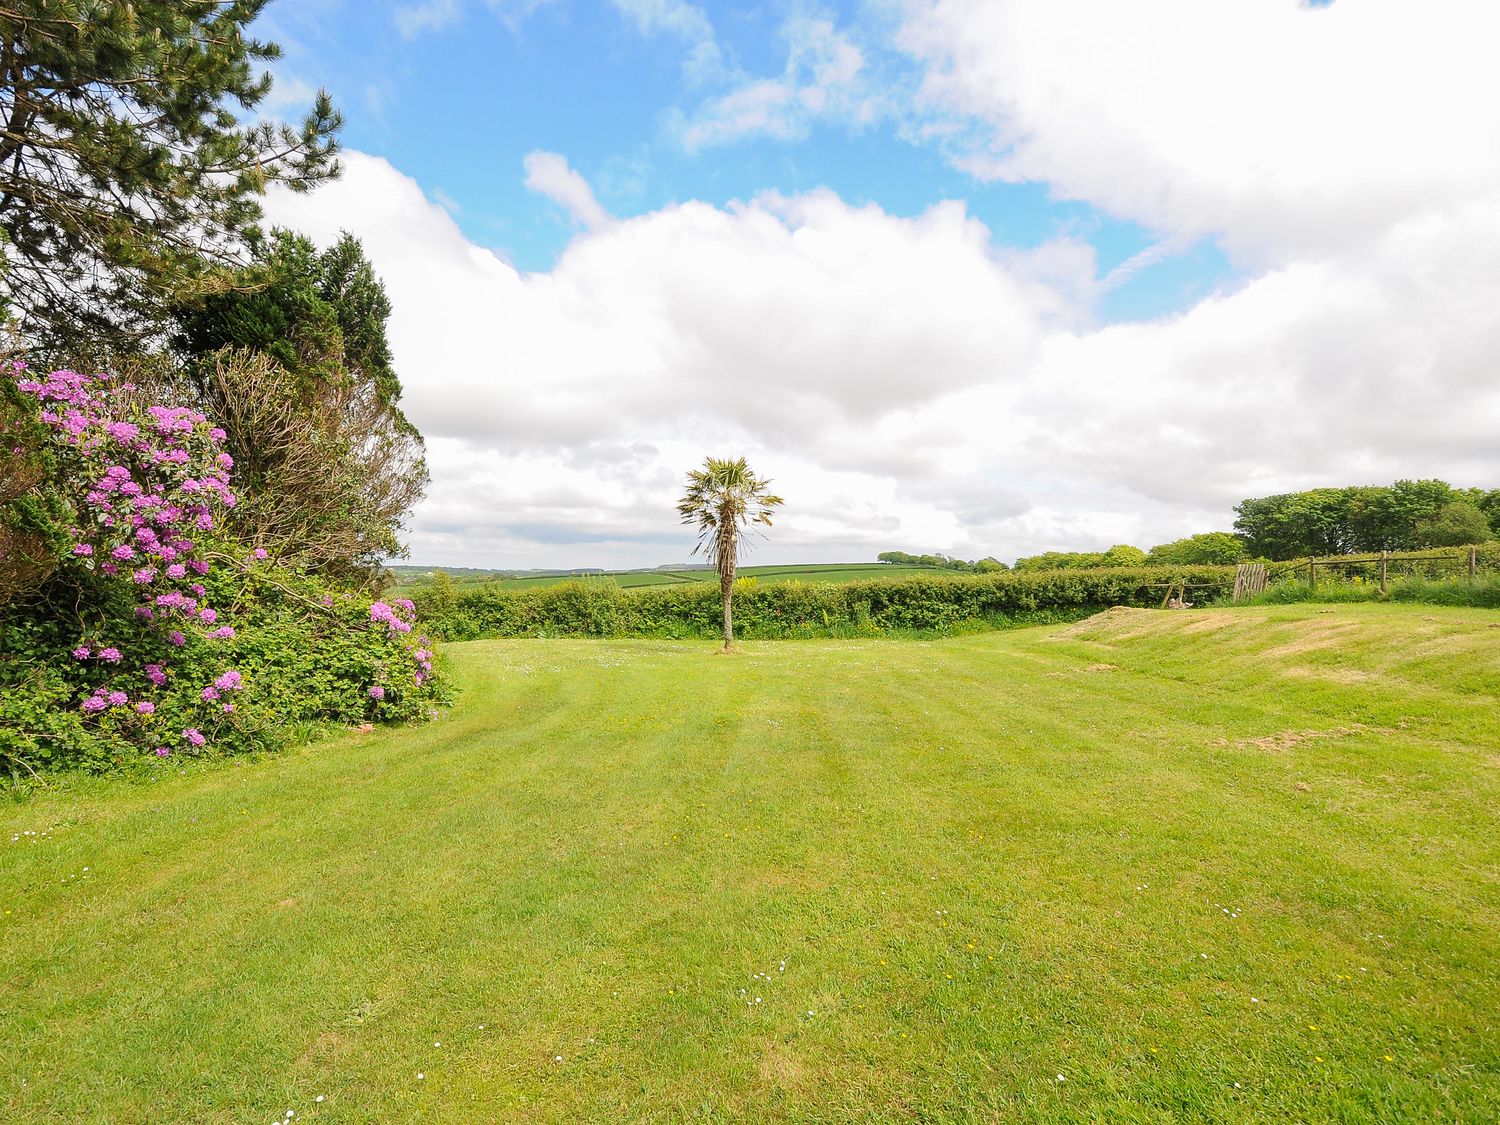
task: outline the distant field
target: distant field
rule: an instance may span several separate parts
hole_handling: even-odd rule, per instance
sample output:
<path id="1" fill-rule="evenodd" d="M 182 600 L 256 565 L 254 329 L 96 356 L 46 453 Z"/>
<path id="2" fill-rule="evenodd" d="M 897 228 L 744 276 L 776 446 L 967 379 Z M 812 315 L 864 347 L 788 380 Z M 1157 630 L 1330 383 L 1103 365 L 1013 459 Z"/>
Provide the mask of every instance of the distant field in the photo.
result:
<path id="1" fill-rule="evenodd" d="M 278 757 L 56 788 L 0 809 L 0 1122 L 162 1122 L 345 1125 L 502 1122 L 803 1123 L 1475 1123 L 1500 1121 L 1500 621 L 1494 610 L 1301 605 L 1180 612 L 1116 609 L 1079 624 L 930 642 L 758 641 L 725 658 L 707 641 L 487 641 L 450 646 L 458 702 L 429 726 L 349 734 Z"/>
<path id="2" fill-rule="evenodd" d="M 474 573 L 453 577 L 454 584 L 465 585 L 480 583 L 500 588 L 520 590 L 547 587 L 580 580 L 611 580 L 623 588 L 664 585 L 688 582 L 718 582 L 716 571 L 706 569 L 675 571 L 625 571 L 594 574 L 549 575 L 529 577 L 497 577 Z M 840 583 L 878 578 L 895 578 L 923 574 L 944 574 L 953 572 L 931 567 L 896 565 L 877 563 L 850 563 L 741 567 L 738 572 L 741 577 L 753 577 L 762 582 L 780 582 L 791 581 Z M 398 572 L 399 582 L 395 592 L 419 588 L 426 579 L 414 576 L 408 568 Z"/>

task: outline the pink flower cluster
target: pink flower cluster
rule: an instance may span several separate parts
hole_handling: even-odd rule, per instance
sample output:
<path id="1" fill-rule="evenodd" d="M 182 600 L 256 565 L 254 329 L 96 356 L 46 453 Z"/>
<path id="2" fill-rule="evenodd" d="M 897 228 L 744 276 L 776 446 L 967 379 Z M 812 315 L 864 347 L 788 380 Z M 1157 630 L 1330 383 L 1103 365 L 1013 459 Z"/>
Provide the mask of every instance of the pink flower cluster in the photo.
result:
<path id="1" fill-rule="evenodd" d="M 204 688 L 199 695 L 203 702 L 219 703 L 222 713 L 232 713 L 235 709 L 234 703 L 222 700 L 225 694 L 240 691 L 243 687 L 242 674 L 235 670 L 229 670 L 214 679 L 212 684 Z"/>
<path id="2" fill-rule="evenodd" d="M 110 377 L 61 370 L 33 379 L 22 364 L 14 364 L 10 373 L 19 391 L 37 401 L 39 420 L 52 432 L 54 451 L 66 469 L 61 479 L 73 483 L 73 509 L 78 523 L 71 555 L 78 565 L 124 582 L 142 594 L 133 614 L 141 621 L 160 630 L 171 647 L 185 646 L 189 629 L 212 639 L 234 638 L 234 628 L 219 623 L 217 611 L 203 604 L 205 586 L 185 580 L 210 573 L 195 536 L 214 531 L 219 513 L 237 503 L 229 482 L 234 460 L 221 447 L 227 434 L 194 408 L 147 403 L 134 385 Z M 80 704 L 85 714 L 98 715 L 129 702 L 126 692 L 100 688 Z M 72 650 L 75 659 L 119 666 L 126 657 L 119 646 L 84 644 Z M 208 691 L 240 690 L 239 673 L 224 673 Z M 157 689 L 168 679 L 160 664 L 147 664 L 144 677 Z M 157 707 L 151 700 L 141 700 L 134 713 L 148 720 Z M 202 734 L 193 728 L 183 734 L 195 746 L 204 744 Z"/>
<path id="3" fill-rule="evenodd" d="M 415 606 L 409 599 L 396 599 L 391 606 L 379 600 L 372 604 L 370 610 L 370 620 L 374 623 L 384 623 L 391 633 L 410 633 L 415 617 Z"/>
<path id="4" fill-rule="evenodd" d="M 410 599 L 400 598 L 389 604 L 379 601 L 373 603 L 369 611 L 371 623 L 386 625 L 390 636 L 411 634 L 416 618 L 415 604 Z M 418 638 L 415 649 L 405 637 L 401 643 L 416 666 L 413 675 L 414 684 L 419 687 L 431 678 L 433 654 L 430 641 L 426 636 Z M 385 689 L 377 685 L 369 690 L 370 698 L 379 701 L 385 698 Z"/>
<path id="5" fill-rule="evenodd" d="M 170 678 L 192 674 L 172 661 L 139 664 L 164 648 L 196 655 L 190 637 L 228 641 L 236 633 L 206 601 L 207 589 L 198 579 L 210 574 L 209 549 L 223 512 L 236 506 L 230 484 L 234 461 L 222 447 L 227 435 L 196 409 L 150 402 L 135 386 L 108 376 L 57 370 L 35 379 L 18 363 L 10 373 L 18 389 L 37 403 L 37 418 L 50 430 L 51 443 L 76 521 L 70 553 L 71 565 L 132 592 L 134 622 L 126 621 L 120 632 L 151 637 L 147 645 L 118 636 L 83 637 L 71 655 L 86 665 L 91 683 L 102 677 L 107 683 L 79 702 L 83 712 L 102 724 L 132 723 L 140 733 L 164 721 L 158 707 L 167 699 L 182 700 L 184 696 L 165 692 Z M 423 686 L 432 676 L 431 641 L 411 638 L 417 613 L 411 600 L 375 601 L 368 610 L 373 635 L 401 650 L 401 674 L 381 661 L 367 696 L 377 703 L 401 694 L 401 683 Z M 186 696 L 199 725 L 183 728 L 181 736 L 194 750 L 208 743 L 221 716 L 232 712 L 244 686 L 240 672 L 228 670 Z M 253 547 L 234 565 L 254 568 L 270 559 L 265 547 Z M 170 746 L 155 747 L 162 758 L 174 752 Z M 324 595 L 322 605 L 334 610 L 334 598 Z"/>

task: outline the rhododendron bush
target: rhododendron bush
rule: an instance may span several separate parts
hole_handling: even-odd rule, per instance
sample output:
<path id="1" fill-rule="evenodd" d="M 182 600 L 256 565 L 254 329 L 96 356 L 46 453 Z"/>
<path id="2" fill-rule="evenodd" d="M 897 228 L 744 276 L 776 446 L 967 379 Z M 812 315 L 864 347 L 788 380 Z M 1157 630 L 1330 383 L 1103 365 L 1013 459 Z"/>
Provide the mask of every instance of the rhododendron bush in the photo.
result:
<path id="1" fill-rule="evenodd" d="M 0 626 L 0 756 L 12 774 L 71 764 L 106 767 L 134 758 L 233 752 L 278 746 L 299 722 L 374 721 L 419 717 L 437 696 L 431 644 L 415 628 L 411 602 L 374 602 L 277 564 L 264 550 L 238 544 L 224 518 L 235 506 L 233 460 L 223 448 L 224 433 L 195 408 L 157 402 L 139 388 L 108 376 L 55 371 L 38 378 L 17 364 L 6 374 L 23 399 L 33 403 L 53 467 L 46 485 L 65 524 L 52 539 L 63 544 L 51 574 L 4 606 Z"/>

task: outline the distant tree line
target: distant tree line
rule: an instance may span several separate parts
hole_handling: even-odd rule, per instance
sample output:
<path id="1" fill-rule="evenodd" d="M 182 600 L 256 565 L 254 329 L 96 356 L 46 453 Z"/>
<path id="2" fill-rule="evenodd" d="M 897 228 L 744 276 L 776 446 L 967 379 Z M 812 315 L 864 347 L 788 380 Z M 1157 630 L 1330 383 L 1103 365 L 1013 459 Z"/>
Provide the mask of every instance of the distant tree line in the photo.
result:
<path id="1" fill-rule="evenodd" d="M 989 557 L 974 561 L 968 561 L 941 554 L 913 554 L 901 551 L 886 551 L 877 555 L 877 561 L 884 563 L 908 566 L 918 566 L 949 570 L 961 573 L 992 573 L 1011 569 L 997 559 Z"/>
<path id="2" fill-rule="evenodd" d="M 1443 480 L 1400 480 L 1389 486 L 1360 486 L 1318 489 L 1245 500 L 1236 509 L 1235 531 L 1241 536 L 1250 554 L 1276 560 L 1318 555 L 1410 550 L 1484 542 L 1493 538 L 1500 521 L 1500 489 L 1455 489 Z"/>
<path id="3" fill-rule="evenodd" d="M 1386 551 L 1411 551 L 1492 541 L 1500 530 L 1500 489 L 1457 489 L 1442 480 L 1400 480 L 1388 486 L 1357 486 L 1319 489 L 1247 499 L 1237 505 L 1234 531 L 1199 533 L 1146 549 L 1120 543 L 1102 552 L 1050 551 L 1017 559 L 1013 568 L 1020 572 L 1156 565 L 1191 566 L 1231 565 L 1248 560 L 1284 561 L 1303 557 Z M 918 555 L 891 550 L 876 556 L 882 562 L 939 567 L 968 573 L 1010 569 L 992 558 L 972 563 L 942 555 Z"/>

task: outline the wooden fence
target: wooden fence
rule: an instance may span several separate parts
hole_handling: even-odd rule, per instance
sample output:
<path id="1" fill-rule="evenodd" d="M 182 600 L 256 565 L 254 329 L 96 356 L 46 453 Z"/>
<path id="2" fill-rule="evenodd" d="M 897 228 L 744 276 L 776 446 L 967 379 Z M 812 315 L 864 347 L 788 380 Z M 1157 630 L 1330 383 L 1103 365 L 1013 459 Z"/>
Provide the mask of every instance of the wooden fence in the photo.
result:
<path id="1" fill-rule="evenodd" d="M 1358 556 L 1339 556 L 1320 559 L 1311 557 L 1306 564 L 1307 580 L 1310 586 L 1316 586 L 1319 570 L 1347 570 L 1351 568 L 1374 565 L 1378 567 L 1378 579 L 1381 592 L 1387 593 L 1390 568 L 1394 564 L 1400 566 L 1410 563 L 1431 562 L 1453 566 L 1467 571 L 1467 576 L 1471 581 L 1476 578 L 1479 570 L 1479 550 L 1477 546 L 1469 546 L 1466 553 L 1423 555 L 1402 554 L 1394 557 L 1390 552 L 1383 551 L 1376 555 Z"/>

